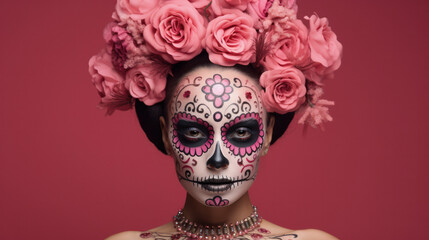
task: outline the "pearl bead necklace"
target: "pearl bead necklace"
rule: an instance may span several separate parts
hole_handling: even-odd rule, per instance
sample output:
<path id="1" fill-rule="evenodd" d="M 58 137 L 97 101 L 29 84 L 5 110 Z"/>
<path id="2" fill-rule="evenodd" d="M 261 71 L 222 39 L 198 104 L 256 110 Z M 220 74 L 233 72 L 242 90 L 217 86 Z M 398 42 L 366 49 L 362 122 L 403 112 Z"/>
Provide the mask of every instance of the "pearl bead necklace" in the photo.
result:
<path id="1" fill-rule="evenodd" d="M 185 234 L 189 237 L 197 239 L 216 240 L 230 239 L 247 234 L 250 231 L 260 226 L 262 219 L 258 214 L 257 209 L 254 205 L 253 207 L 254 211 L 250 216 L 240 221 L 238 221 L 234 224 L 234 223 L 215 226 L 204 225 L 191 222 L 183 215 L 183 211 L 181 210 L 173 217 L 174 227 L 180 232 Z"/>

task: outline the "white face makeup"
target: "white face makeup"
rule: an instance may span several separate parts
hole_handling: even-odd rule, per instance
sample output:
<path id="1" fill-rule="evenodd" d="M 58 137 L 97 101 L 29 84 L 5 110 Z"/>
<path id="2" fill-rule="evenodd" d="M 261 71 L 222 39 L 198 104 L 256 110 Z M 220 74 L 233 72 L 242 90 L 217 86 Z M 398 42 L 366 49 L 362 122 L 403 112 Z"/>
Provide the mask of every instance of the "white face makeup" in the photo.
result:
<path id="1" fill-rule="evenodd" d="M 217 67 L 201 67 L 187 74 L 181 79 L 169 103 L 167 124 L 169 140 L 171 144 L 176 165 L 176 170 L 180 183 L 192 197 L 207 206 L 220 207 L 232 204 L 246 193 L 255 179 L 257 173 L 259 160 L 266 133 L 267 117 L 261 101 L 259 85 L 247 75 L 237 70 Z"/>

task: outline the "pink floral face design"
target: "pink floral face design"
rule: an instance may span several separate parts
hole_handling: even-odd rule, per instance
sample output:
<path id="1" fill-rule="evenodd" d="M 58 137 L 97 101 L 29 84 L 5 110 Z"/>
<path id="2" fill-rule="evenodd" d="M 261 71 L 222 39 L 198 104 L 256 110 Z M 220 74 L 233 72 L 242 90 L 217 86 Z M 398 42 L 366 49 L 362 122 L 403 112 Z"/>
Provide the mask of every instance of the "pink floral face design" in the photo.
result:
<path id="1" fill-rule="evenodd" d="M 178 84 L 169 104 L 168 119 L 169 137 L 174 153 L 177 174 L 181 184 L 191 196 L 202 204 L 213 207 L 221 207 L 231 205 L 247 192 L 256 177 L 260 155 L 265 137 L 267 115 L 261 101 L 260 88 L 256 80 L 243 73 L 232 68 L 221 68 L 212 66 L 197 68 L 180 79 Z"/>
<path id="2" fill-rule="evenodd" d="M 222 78 L 222 76 L 218 74 L 214 74 L 213 78 L 207 78 L 205 82 L 206 82 L 206 85 L 202 87 L 202 91 L 207 95 L 205 97 L 207 101 L 212 101 L 214 106 L 214 107 L 218 108 L 222 107 L 224 102 L 229 100 L 230 98 L 229 94 L 232 93 L 233 89 L 230 85 L 230 80 L 226 78 Z"/>

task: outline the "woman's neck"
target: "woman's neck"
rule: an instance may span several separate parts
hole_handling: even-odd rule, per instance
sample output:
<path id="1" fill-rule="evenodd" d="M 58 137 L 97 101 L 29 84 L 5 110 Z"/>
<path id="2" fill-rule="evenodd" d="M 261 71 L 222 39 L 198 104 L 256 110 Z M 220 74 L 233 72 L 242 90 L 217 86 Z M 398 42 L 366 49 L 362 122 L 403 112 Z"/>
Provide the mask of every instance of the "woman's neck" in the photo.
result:
<path id="1" fill-rule="evenodd" d="M 253 211 L 253 207 L 250 201 L 247 191 L 241 198 L 234 203 L 228 206 L 222 207 L 209 207 L 202 204 L 195 200 L 191 195 L 187 194 L 185 205 L 183 209 L 184 216 L 194 223 L 208 225 L 222 225 L 225 223 L 234 223 L 243 219 L 251 215 Z"/>

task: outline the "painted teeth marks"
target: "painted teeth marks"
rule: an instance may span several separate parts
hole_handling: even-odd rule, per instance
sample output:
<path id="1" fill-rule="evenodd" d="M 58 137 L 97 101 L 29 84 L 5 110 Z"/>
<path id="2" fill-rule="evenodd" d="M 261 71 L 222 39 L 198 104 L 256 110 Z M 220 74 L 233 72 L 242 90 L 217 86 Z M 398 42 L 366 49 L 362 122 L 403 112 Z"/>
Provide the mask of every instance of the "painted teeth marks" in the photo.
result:
<path id="1" fill-rule="evenodd" d="M 234 155 L 243 157 L 247 155 L 251 155 L 251 154 L 256 152 L 262 145 L 264 136 L 263 125 L 263 121 L 258 113 L 244 113 L 232 120 L 224 124 L 221 129 L 222 140 L 225 145 Z M 234 129 L 238 124 L 247 120 L 255 120 L 257 125 L 256 129 L 252 129 L 252 132 L 249 139 L 245 142 L 241 142 L 233 141 L 230 136 L 230 129 Z M 252 127 L 255 128 L 255 126 Z"/>
<path id="2" fill-rule="evenodd" d="M 173 145 L 181 152 L 188 155 L 193 156 L 200 156 L 204 153 L 207 152 L 213 143 L 214 133 L 213 127 L 205 121 L 190 114 L 181 112 L 174 115 L 172 119 L 173 131 L 172 141 Z M 201 136 L 198 140 L 191 143 L 185 143 L 184 138 L 180 133 L 181 130 L 183 130 L 183 127 L 178 127 L 181 121 L 181 120 L 185 120 L 187 123 L 196 124 L 195 131 L 202 131 L 201 135 L 208 135 L 206 136 Z M 196 162 L 194 159 L 194 165 Z"/>
<path id="3" fill-rule="evenodd" d="M 185 172 L 189 174 L 189 175 L 182 176 L 182 175 L 178 173 L 179 181 L 186 181 L 191 183 L 195 186 L 212 193 L 221 193 L 235 188 L 247 181 L 251 181 L 254 180 L 255 176 L 250 177 L 251 173 L 251 170 L 246 170 L 243 175 L 236 177 L 229 177 L 216 175 L 205 177 L 199 177 L 191 176 L 189 171 Z"/>

